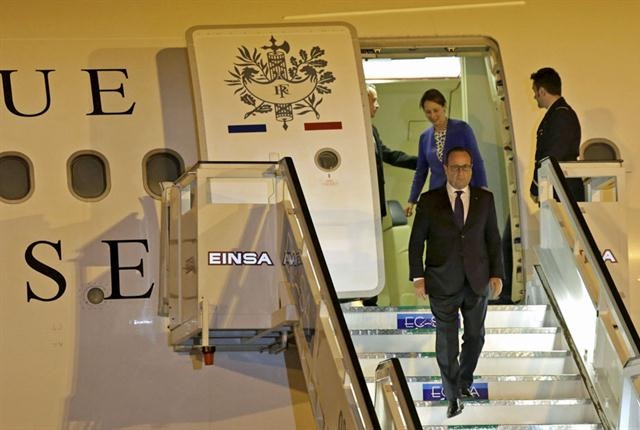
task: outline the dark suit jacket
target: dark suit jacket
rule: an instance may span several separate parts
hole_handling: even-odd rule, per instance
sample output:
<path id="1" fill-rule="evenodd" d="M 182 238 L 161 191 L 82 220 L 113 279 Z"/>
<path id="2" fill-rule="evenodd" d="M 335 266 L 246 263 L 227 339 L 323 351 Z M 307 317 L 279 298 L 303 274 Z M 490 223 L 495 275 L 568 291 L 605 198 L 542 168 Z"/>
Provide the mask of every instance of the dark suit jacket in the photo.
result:
<path id="1" fill-rule="evenodd" d="M 576 161 L 579 154 L 581 135 L 581 128 L 577 115 L 562 97 L 549 107 L 537 130 L 537 134 L 535 158 L 536 163 L 533 178 L 530 188 L 531 195 L 538 196 L 537 171 L 541 160 L 549 156 L 553 157 L 558 161 Z M 584 188 L 581 178 L 570 178 L 567 182 L 575 198 L 579 200 L 584 200 Z"/>
<path id="2" fill-rule="evenodd" d="M 436 296 L 449 296 L 458 293 L 464 286 L 465 276 L 476 295 L 487 295 L 489 291 L 488 284 L 490 277 L 502 277 L 504 273 L 500 239 L 493 196 L 491 192 L 481 188 L 470 187 L 470 200 L 467 218 L 462 230 L 456 225 L 446 186 L 422 194 L 418 203 L 409 243 L 410 280 L 424 276 L 428 294 Z M 422 259 L 426 241 L 427 249 L 424 265 Z"/>
<path id="3" fill-rule="evenodd" d="M 394 166 L 415 170 L 417 165 L 417 157 L 406 154 L 402 151 L 390 149 L 384 145 L 375 126 L 372 126 L 372 128 L 375 144 L 376 163 L 381 210 L 382 217 L 386 216 L 386 212 L 384 184 L 384 178 L 383 161 Z"/>

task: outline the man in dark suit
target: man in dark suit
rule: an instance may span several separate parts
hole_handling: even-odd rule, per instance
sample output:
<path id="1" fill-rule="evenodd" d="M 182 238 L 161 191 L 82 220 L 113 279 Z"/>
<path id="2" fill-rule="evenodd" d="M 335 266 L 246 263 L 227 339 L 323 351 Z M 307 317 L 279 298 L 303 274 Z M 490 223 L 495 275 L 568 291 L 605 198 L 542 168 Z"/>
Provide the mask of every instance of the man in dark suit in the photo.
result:
<path id="1" fill-rule="evenodd" d="M 386 201 L 384 187 L 384 177 L 383 162 L 393 166 L 415 170 L 417 166 L 417 157 L 405 153 L 399 150 L 393 150 L 384 145 L 376 127 L 372 125 L 372 129 L 375 145 L 376 163 L 378 182 L 381 210 L 381 215 L 386 217 Z M 371 118 L 374 117 L 379 107 L 377 92 L 374 86 L 368 84 L 367 89 Z"/>
<path id="2" fill-rule="evenodd" d="M 452 417 L 459 414 L 463 408 L 460 398 L 469 397 L 473 376 L 484 342 L 484 324 L 489 296 L 496 298 L 502 289 L 503 265 L 500 238 L 492 193 L 484 189 L 469 187 L 472 169 L 472 155 L 464 148 L 457 147 L 450 150 L 446 156 L 445 168 L 447 179 L 446 186 L 423 193 L 419 200 L 409 243 L 410 278 L 413 282 L 416 294 L 420 298 L 429 297 L 432 312 L 436 320 L 436 355 L 442 378 L 445 394 L 449 402 L 447 416 Z M 459 361 L 458 322 L 458 311 L 462 312 L 464 328 L 462 348 Z M 426 241 L 427 246 L 426 257 L 423 264 L 422 258 Z"/>
<path id="3" fill-rule="evenodd" d="M 578 157 L 581 137 L 581 128 L 579 120 L 575 112 L 562 96 L 562 84 L 560 76 L 553 68 L 546 67 L 538 70 L 530 75 L 534 97 L 538 107 L 547 110 L 537 129 L 534 172 L 530 187 L 530 195 L 534 203 L 538 203 L 538 170 L 541 160 L 552 155 L 557 161 L 576 161 Z M 510 304 L 512 295 L 512 273 L 513 269 L 511 220 L 508 215 L 503 234 L 503 254 L 505 265 L 505 277 L 504 288 L 500 298 L 492 303 L 499 304 Z M 581 178 L 568 178 L 567 183 L 571 193 L 576 201 L 585 201 L 584 185 Z"/>
<path id="4" fill-rule="evenodd" d="M 415 170 L 417 165 L 417 157 L 405 153 L 399 150 L 393 150 L 384 145 L 376 127 L 372 125 L 372 130 L 375 146 L 376 165 L 381 215 L 383 218 L 387 215 L 384 185 L 384 177 L 383 162 L 387 163 L 393 166 Z M 371 118 L 374 117 L 379 107 L 377 92 L 373 85 L 367 85 L 367 91 Z M 377 296 L 372 297 L 363 299 L 363 305 L 368 306 L 377 306 Z"/>
<path id="5" fill-rule="evenodd" d="M 542 159 L 551 156 L 558 161 L 576 161 L 578 157 L 581 137 L 581 127 L 577 115 L 561 94 L 561 78 L 553 68 L 545 67 L 531 74 L 532 84 L 535 99 L 539 108 L 543 108 L 547 110 L 537 130 L 534 174 L 530 188 L 531 198 L 537 203 L 538 195 L 537 170 Z M 581 178 L 571 178 L 567 181 L 574 198 L 578 201 L 584 201 L 584 186 Z"/>

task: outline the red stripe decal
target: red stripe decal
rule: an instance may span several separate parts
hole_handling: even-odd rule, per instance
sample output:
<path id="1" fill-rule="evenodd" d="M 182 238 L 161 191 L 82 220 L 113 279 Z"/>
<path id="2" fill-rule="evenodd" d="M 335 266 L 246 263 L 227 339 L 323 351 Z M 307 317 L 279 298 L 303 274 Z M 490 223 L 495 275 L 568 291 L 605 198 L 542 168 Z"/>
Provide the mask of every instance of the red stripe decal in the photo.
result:
<path id="1" fill-rule="evenodd" d="M 320 122 L 308 123 L 304 123 L 304 127 L 306 131 L 329 130 L 342 129 L 342 122 L 338 121 L 332 122 Z"/>

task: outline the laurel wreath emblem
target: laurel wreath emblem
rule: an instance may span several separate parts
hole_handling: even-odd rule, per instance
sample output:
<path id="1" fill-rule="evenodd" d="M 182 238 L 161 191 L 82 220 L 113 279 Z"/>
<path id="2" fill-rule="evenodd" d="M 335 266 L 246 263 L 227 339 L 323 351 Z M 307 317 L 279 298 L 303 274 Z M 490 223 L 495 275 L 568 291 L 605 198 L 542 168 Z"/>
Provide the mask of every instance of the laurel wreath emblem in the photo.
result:
<path id="1" fill-rule="evenodd" d="M 313 46 L 309 52 L 303 49 L 299 50 L 299 56 L 289 55 L 290 47 L 287 40 L 278 46 L 273 35 L 270 40 L 271 46 L 261 46 L 260 50 L 267 51 L 265 55 L 256 48 L 251 51 L 245 46 L 239 47 L 233 70 L 228 71 L 232 78 L 225 80 L 228 86 L 237 87 L 233 94 L 238 94 L 241 101 L 252 107 L 244 115 L 244 119 L 254 116 L 275 111 L 275 119 L 283 123 L 283 128 L 287 131 L 287 123 L 293 120 L 295 115 L 315 114 L 316 119 L 320 119 L 319 107 L 323 100 L 323 95 L 332 93 L 330 86 L 336 79 L 332 72 L 326 69 L 327 61 L 322 58 L 326 52 L 318 46 Z"/>

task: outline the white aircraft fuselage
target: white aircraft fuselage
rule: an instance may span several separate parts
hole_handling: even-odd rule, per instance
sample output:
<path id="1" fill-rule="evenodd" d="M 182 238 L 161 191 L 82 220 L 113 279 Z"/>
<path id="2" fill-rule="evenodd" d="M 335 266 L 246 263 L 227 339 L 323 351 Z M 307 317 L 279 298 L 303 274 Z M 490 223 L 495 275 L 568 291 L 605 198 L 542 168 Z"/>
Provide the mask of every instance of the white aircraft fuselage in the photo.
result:
<path id="1" fill-rule="evenodd" d="M 188 356 L 176 353 L 167 345 L 166 318 L 158 316 L 160 201 L 151 195 L 145 182 L 145 160 L 159 151 L 174 154 L 184 169 L 198 161 L 197 136 L 185 37 L 186 30 L 197 25 L 247 25 L 263 23 L 348 22 L 362 39 L 433 39 L 457 36 L 488 36 L 499 44 L 514 136 L 525 259 L 532 259 L 537 231 L 537 207 L 529 200 L 528 185 L 532 175 L 536 128 L 544 113 L 536 107 L 529 75 L 540 67 L 553 66 L 563 78 L 563 94 L 581 119 L 582 140 L 604 136 L 619 146 L 627 173 L 628 195 L 620 197 L 627 204 L 629 268 L 637 267 L 640 233 L 632 221 L 640 215 L 640 202 L 632 197 L 640 177 L 634 166 L 640 134 L 635 117 L 638 110 L 637 79 L 640 67 L 634 47 L 640 38 L 640 3 L 622 0 L 612 2 L 535 0 L 482 2 L 339 2 L 155 2 L 151 1 L 57 2 L 4 0 L 0 22 L 0 156 L 15 154 L 27 160 L 31 168 L 30 191 L 19 201 L 0 200 L 0 291 L 0 429 L 152 429 L 198 429 L 315 428 L 300 368 L 286 365 L 297 360 L 293 351 L 278 355 L 251 353 L 218 353 L 215 366 L 197 370 Z M 107 167 L 106 192 L 97 197 L 79 197 L 69 176 L 70 161 L 78 154 L 98 155 Z M 629 273 L 628 291 L 639 288 L 640 273 Z M 92 304 L 90 291 L 105 298 L 99 305 Z"/>

